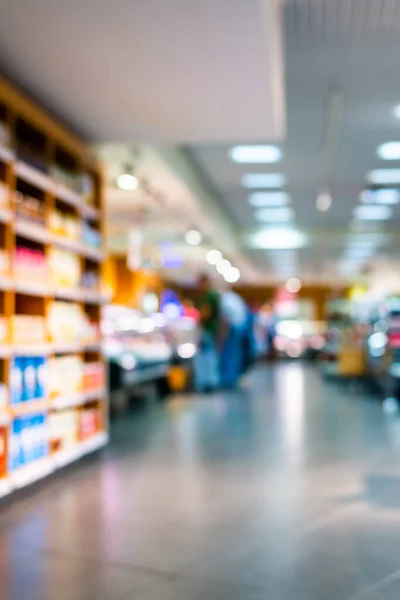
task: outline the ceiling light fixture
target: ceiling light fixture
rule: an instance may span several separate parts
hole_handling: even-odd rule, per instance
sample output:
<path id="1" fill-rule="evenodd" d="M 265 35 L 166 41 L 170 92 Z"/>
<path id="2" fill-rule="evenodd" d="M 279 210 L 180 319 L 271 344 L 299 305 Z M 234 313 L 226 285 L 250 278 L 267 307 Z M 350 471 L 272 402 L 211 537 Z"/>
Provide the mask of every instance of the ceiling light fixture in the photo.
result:
<path id="1" fill-rule="evenodd" d="M 390 218 L 392 214 L 392 210 L 389 206 L 381 205 L 359 205 L 354 210 L 354 215 L 356 219 L 363 220 L 386 220 Z"/>
<path id="2" fill-rule="evenodd" d="M 360 195 L 360 201 L 365 204 L 397 205 L 400 201 L 400 193 L 398 189 L 392 188 L 386 188 L 388 189 L 367 190 L 363 191 Z"/>
<path id="3" fill-rule="evenodd" d="M 131 173 L 127 171 L 127 172 L 118 175 L 116 179 L 116 183 L 117 187 L 125 191 L 132 191 L 138 188 L 138 181 L 136 177 Z"/>
<path id="4" fill-rule="evenodd" d="M 321 192 L 318 196 L 316 202 L 316 206 L 319 211 L 324 212 L 328 211 L 332 204 L 332 198 L 329 192 Z"/>
<path id="5" fill-rule="evenodd" d="M 223 257 L 222 258 L 222 254 L 220 251 L 215 249 L 210 249 L 212 250 L 209 250 L 206 256 L 206 261 L 211 265 L 216 265 Z"/>
<path id="6" fill-rule="evenodd" d="M 400 169 L 377 169 L 369 172 L 367 176 L 368 181 L 373 184 L 379 185 L 394 184 L 400 184 Z"/>
<path id="7" fill-rule="evenodd" d="M 298 293 L 302 287 L 301 282 L 298 278 L 294 277 L 291 277 L 286 283 L 286 289 L 291 293 Z"/>
<path id="8" fill-rule="evenodd" d="M 247 188 L 279 188 L 285 185 L 286 181 L 285 176 L 279 173 L 253 173 L 243 175 L 242 180 L 242 185 Z"/>
<path id="9" fill-rule="evenodd" d="M 232 148 L 229 153 L 232 160 L 237 163 L 252 164 L 263 164 L 276 163 L 280 161 L 282 156 L 282 151 L 278 147 L 271 145 L 240 145 Z"/>
<path id="10" fill-rule="evenodd" d="M 250 235 L 247 241 L 249 246 L 253 248 L 276 250 L 285 250 L 301 248 L 307 244 L 307 236 L 303 233 L 297 230 L 290 228 L 278 227 L 280 228 L 265 228 L 255 232 Z"/>
<path id="11" fill-rule="evenodd" d="M 290 196 L 285 192 L 275 191 L 277 192 L 266 192 L 262 191 L 260 192 L 254 192 L 250 194 L 248 200 L 250 205 L 257 208 L 262 207 L 279 207 L 287 205 L 290 201 Z"/>
<path id="12" fill-rule="evenodd" d="M 256 220 L 264 222 L 277 223 L 290 221 L 293 217 L 293 210 L 288 207 L 281 207 L 279 208 L 261 208 L 256 210 L 254 214 Z"/>
<path id="13" fill-rule="evenodd" d="M 395 107 L 393 110 L 394 114 L 397 119 L 400 119 L 400 104 L 396 106 Z"/>
<path id="14" fill-rule="evenodd" d="M 389 142 L 385 143 L 378 147 L 377 154 L 381 159 L 386 160 L 400 160 L 400 142 L 396 141 L 394 142 Z"/>
<path id="15" fill-rule="evenodd" d="M 231 268 L 232 266 L 228 259 L 224 259 L 220 261 L 219 261 L 217 265 L 216 266 L 216 270 L 222 275 L 226 274 Z"/>
<path id="16" fill-rule="evenodd" d="M 202 234 L 198 231 L 193 229 L 186 232 L 185 236 L 185 240 L 187 244 L 194 246 L 195 246 L 199 245 L 202 241 Z"/>
<path id="17" fill-rule="evenodd" d="M 238 281 L 240 277 L 240 271 L 236 267 L 232 267 L 226 271 L 223 275 L 226 282 L 230 283 L 234 283 Z"/>

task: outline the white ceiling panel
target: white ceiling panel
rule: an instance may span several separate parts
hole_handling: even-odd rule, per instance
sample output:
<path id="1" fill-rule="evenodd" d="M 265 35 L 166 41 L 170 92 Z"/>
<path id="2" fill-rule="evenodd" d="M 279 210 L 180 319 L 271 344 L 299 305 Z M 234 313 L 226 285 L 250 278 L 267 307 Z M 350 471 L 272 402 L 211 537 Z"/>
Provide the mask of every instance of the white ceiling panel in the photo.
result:
<path id="1" fill-rule="evenodd" d="M 50 0 L 16 0 L 0 2 L 0 65 L 41 100 L 93 140 L 105 142 L 130 142 L 134 141 L 180 143 L 216 142 L 241 139 L 282 138 L 284 134 L 284 103 L 279 0 L 114 0 L 72 0 L 65 2 Z"/>

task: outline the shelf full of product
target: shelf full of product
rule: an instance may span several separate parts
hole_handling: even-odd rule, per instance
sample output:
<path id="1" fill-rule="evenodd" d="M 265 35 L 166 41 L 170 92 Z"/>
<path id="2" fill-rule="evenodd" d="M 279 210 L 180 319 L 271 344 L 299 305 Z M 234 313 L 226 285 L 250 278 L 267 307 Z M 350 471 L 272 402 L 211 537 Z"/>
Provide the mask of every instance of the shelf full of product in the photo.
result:
<path id="1" fill-rule="evenodd" d="M 110 381 L 111 389 L 127 387 L 163 378 L 167 375 L 171 364 L 176 361 L 183 362 L 191 360 L 197 351 L 197 326 L 195 320 L 189 317 L 180 316 L 170 319 L 161 312 L 150 314 L 118 305 L 109 305 L 102 308 L 102 328 L 104 353 L 110 364 Z"/>
<path id="2" fill-rule="evenodd" d="M 19 93 L 5 82 L 0 81 L 0 497 L 45 476 L 61 466 L 105 445 L 108 439 L 107 376 L 102 350 L 101 324 L 101 307 L 105 300 L 102 290 L 102 265 L 104 251 L 101 174 L 97 162 L 83 145 L 39 109 L 32 110 Z"/>

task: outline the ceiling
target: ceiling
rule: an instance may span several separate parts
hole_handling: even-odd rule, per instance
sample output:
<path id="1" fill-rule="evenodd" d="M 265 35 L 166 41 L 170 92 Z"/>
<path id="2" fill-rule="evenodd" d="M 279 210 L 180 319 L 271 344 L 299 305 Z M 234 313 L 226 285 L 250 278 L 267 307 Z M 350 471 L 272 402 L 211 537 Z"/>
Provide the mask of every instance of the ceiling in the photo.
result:
<path id="1" fill-rule="evenodd" d="M 108 164 L 110 249 L 126 251 L 129 228 L 139 220 L 144 232 L 149 255 L 155 256 L 167 238 L 185 258 L 184 277 L 203 265 L 206 249 L 216 245 L 241 269 L 243 278 L 250 281 L 283 279 L 292 274 L 314 282 L 341 281 L 388 255 L 396 261 L 400 254 L 400 205 L 394 206 L 391 220 L 356 222 L 352 216 L 370 169 L 400 166 L 400 161 L 384 161 L 376 156 L 377 147 L 384 142 L 400 140 L 400 120 L 394 116 L 394 107 L 400 104 L 399 58 L 400 52 L 400 0 L 202 0 L 117 0 L 112 4 L 103 0 L 73 0 L 63 4 L 48 0 L 18 0 L 0 5 L 0 68 L 95 144 Z M 250 235 L 261 228 L 248 201 L 249 190 L 243 188 L 241 179 L 246 173 L 282 172 L 294 212 L 293 226 L 307 237 L 305 247 L 294 251 L 273 251 L 249 247 Z M 229 150 L 236 144 L 274 143 L 283 150 L 282 162 L 274 165 L 237 165 L 229 158 Z M 139 175 L 150 181 L 159 199 L 137 192 L 133 194 L 115 190 L 115 177 L 132 156 L 132 145 L 140 148 Z M 370 256 L 351 265 L 344 255 L 350 244 L 365 243 L 365 235 L 374 241 Z M 201 230 L 206 241 L 201 249 L 187 248 L 183 241 L 186 229 L 194 226 Z M 327 189 L 334 200 L 329 211 L 316 210 L 316 197 Z"/>
<path id="2" fill-rule="evenodd" d="M 244 239 L 247 232 L 259 226 L 248 202 L 249 191 L 242 187 L 241 178 L 244 173 L 282 172 L 288 181 L 285 190 L 290 194 L 295 214 L 294 225 L 308 236 L 309 242 L 305 248 L 297 252 L 293 274 L 318 281 L 341 278 L 340 260 L 347 242 L 357 240 L 355 230 L 388 232 L 377 244 L 377 253 L 389 253 L 394 257 L 400 254 L 400 206 L 394 207 L 392 219 L 383 226 L 376 222 L 354 223 L 353 210 L 359 203 L 359 196 L 366 184 L 366 175 L 372 168 L 400 167 L 400 161 L 382 161 L 376 155 L 376 148 L 384 141 L 400 140 L 400 122 L 394 115 L 394 107 L 400 103 L 399 63 L 400 45 L 400 0 L 287 0 L 284 7 L 287 136 L 283 145 L 283 161 L 277 165 L 237 165 L 228 158 L 231 145 L 192 145 L 188 149 L 195 163 L 218 191 L 227 212 L 242 230 Z M 280 276 L 274 267 L 275 259 L 273 253 L 255 249 L 251 254 L 261 272 L 268 277 Z M 318 192 L 326 189 L 331 192 L 333 203 L 329 212 L 320 212 L 315 208 Z M 272 142 L 266 137 L 263 142 Z"/>
<path id="3" fill-rule="evenodd" d="M 281 57 L 278 0 L 113 0 L 72 0 L 65 2 L 50 0 L 17 0 L 0 4 L 0 66 L 88 138 L 96 142 L 211 143 L 244 139 L 281 138 L 285 130 L 283 80 Z"/>

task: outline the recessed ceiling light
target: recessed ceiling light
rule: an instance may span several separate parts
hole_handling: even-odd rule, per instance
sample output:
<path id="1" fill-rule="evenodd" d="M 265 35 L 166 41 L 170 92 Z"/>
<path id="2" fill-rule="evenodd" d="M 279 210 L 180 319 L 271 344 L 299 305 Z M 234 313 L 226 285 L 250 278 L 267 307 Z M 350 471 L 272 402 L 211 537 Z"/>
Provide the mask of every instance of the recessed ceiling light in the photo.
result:
<path id="1" fill-rule="evenodd" d="M 185 240 L 187 244 L 195 246 L 199 245 L 202 241 L 202 235 L 199 231 L 195 230 L 190 230 L 186 232 L 185 236 Z"/>
<path id="2" fill-rule="evenodd" d="M 138 181 L 136 177 L 132 174 L 128 173 L 121 173 L 116 179 L 116 183 L 119 188 L 126 191 L 132 191 L 138 188 Z"/>
<path id="3" fill-rule="evenodd" d="M 359 205 L 354 210 L 354 215 L 356 219 L 363 220 L 386 220 L 390 218 L 392 214 L 392 210 L 389 206 L 379 205 Z"/>
<path id="4" fill-rule="evenodd" d="M 287 280 L 285 288 L 291 293 L 297 293 L 301 288 L 301 281 L 297 278 L 294 277 Z"/>
<path id="5" fill-rule="evenodd" d="M 240 277 L 240 270 L 234 267 L 232 267 L 226 271 L 223 275 L 226 282 L 230 283 L 234 283 L 238 281 Z"/>
<path id="6" fill-rule="evenodd" d="M 261 208 L 255 211 L 254 215 L 256 220 L 264 222 L 276 223 L 281 222 L 286 222 L 291 220 L 293 216 L 293 210 L 288 207 L 282 207 L 280 208 Z"/>
<path id="7" fill-rule="evenodd" d="M 393 205 L 398 204 L 400 200 L 400 194 L 398 189 L 392 188 L 386 188 L 388 189 L 367 190 L 363 191 L 360 196 L 360 200 L 365 204 L 372 204 Z"/>
<path id="8" fill-rule="evenodd" d="M 245 174 L 242 178 L 242 183 L 244 187 L 249 188 L 277 188 L 281 187 L 285 185 L 286 180 L 283 174 L 277 173 L 255 173 L 251 174 Z"/>
<path id="9" fill-rule="evenodd" d="M 351 247 L 346 248 L 344 254 L 346 258 L 367 258 L 373 255 L 375 251 L 375 247 L 353 247 L 349 246 Z"/>
<path id="10" fill-rule="evenodd" d="M 316 202 L 316 206 L 319 211 L 324 212 L 328 210 L 331 206 L 332 202 L 332 198 L 329 192 L 323 192 L 318 195 Z"/>
<path id="11" fill-rule="evenodd" d="M 254 207 L 278 207 L 287 205 L 290 201 L 290 196 L 285 192 L 275 191 L 277 192 L 268 192 L 261 191 L 257 192 L 250 193 L 248 200 L 250 205 Z"/>
<path id="12" fill-rule="evenodd" d="M 379 157 L 385 160 L 400 160 L 400 142 L 396 141 L 394 142 L 388 142 L 383 144 L 378 148 L 377 153 Z"/>
<path id="13" fill-rule="evenodd" d="M 248 246 L 255 248 L 277 250 L 292 249 L 301 248 L 307 244 L 307 236 L 303 233 L 294 229 L 281 227 L 283 228 L 265 228 L 255 232 L 248 237 Z"/>
<path id="14" fill-rule="evenodd" d="M 212 265 L 216 265 L 222 258 L 222 253 L 218 250 L 214 249 L 210 249 L 206 256 L 206 258 L 207 262 Z"/>
<path id="15" fill-rule="evenodd" d="M 369 172 L 367 176 L 368 182 L 379 185 L 392 184 L 396 184 L 400 183 L 400 169 L 377 169 Z"/>
<path id="16" fill-rule="evenodd" d="M 232 266 L 228 259 L 224 259 L 220 261 L 219 261 L 217 265 L 216 266 L 216 270 L 222 275 L 223 275 L 228 272 L 231 268 Z"/>
<path id="17" fill-rule="evenodd" d="M 396 106 L 395 107 L 393 111 L 396 118 L 400 119 L 400 104 Z"/>
<path id="18" fill-rule="evenodd" d="M 282 156 L 282 150 L 276 146 L 270 145 L 240 145 L 232 148 L 229 153 L 232 160 L 237 163 L 258 164 L 276 163 L 280 161 Z"/>

